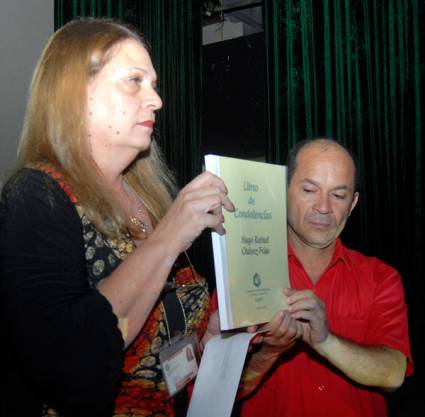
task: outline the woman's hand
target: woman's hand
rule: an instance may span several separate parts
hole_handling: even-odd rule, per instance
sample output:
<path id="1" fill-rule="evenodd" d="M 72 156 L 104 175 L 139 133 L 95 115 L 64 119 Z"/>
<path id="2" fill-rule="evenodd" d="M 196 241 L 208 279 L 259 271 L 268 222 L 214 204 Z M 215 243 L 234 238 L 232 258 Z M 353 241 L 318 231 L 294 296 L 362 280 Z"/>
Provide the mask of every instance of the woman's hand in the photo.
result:
<path id="1" fill-rule="evenodd" d="M 234 211 L 234 205 L 227 196 L 227 188 L 220 178 L 209 172 L 204 172 L 189 183 L 180 191 L 170 208 L 155 229 L 151 236 L 152 239 L 162 239 L 169 244 L 174 255 L 177 255 L 190 247 L 193 242 L 202 232 L 206 228 L 210 228 L 220 234 L 224 234 L 225 230 L 223 226 L 224 218 L 222 212 L 222 207 L 229 211 Z"/>
<path id="2" fill-rule="evenodd" d="M 218 310 L 215 310 L 215 311 L 211 313 L 206 331 L 200 343 L 201 350 L 202 352 L 207 342 L 214 336 L 220 333 L 219 315 Z"/>
<path id="3" fill-rule="evenodd" d="M 221 179 L 206 171 L 184 187 L 181 191 L 167 212 L 146 240 L 131 253 L 102 283 L 98 288 L 111 304 L 115 315 L 120 319 L 124 332 L 126 347 L 130 344 L 140 331 L 157 301 L 172 266 L 179 254 L 190 247 L 193 242 L 205 228 L 209 227 L 220 233 L 224 233 L 222 207 L 230 211 L 235 208 L 227 196 L 227 190 Z"/>

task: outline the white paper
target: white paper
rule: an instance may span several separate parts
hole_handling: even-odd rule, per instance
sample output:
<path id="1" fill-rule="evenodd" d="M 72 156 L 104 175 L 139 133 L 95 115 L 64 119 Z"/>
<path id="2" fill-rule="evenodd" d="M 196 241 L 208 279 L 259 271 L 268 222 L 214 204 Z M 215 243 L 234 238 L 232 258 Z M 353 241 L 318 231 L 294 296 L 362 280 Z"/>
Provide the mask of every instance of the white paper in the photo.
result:
<path id="1" fill-rule="evenodd" d="M 255 333 L 242 332 L 230 335 L 225 335 L 219 334 L 210 339 L 206 345 L 202 357 L 189 407 L 187 417 L 230 417 L 234 403 L 243 367 L 246 357 L 250 340 L 257 334 Z"/>
<path id="2" fill-rule="evenodd" d="M 228 263 L 226 245 L 226 239 L 215 232 L 211 232 L 214 260 L 214 265 L 216 277 L 216 287 L 220 316 L 220 329 L 225 330 L 234 328 L 230 296 L 230 292 L 228 274 Z M 204 156 L 205 165 L 205 169 L 220 177 L 220 156 L 209 154 Z"/>

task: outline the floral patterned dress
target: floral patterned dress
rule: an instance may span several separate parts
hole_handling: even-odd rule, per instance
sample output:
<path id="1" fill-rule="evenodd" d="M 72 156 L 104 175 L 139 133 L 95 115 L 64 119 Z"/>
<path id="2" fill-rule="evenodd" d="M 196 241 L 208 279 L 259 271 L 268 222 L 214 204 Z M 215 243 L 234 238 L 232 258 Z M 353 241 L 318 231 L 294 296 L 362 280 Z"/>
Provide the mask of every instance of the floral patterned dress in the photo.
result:
<path id="1" fill-rule="evenodd" d="M 159 349 L 169 342 L 170 337 L 163 303 L 160 299 L 152 311 L 140 333 L 124 353 L 124 364 L 121 388 L 115 403 L 114 417 L 134 416 L 147 417 L 174 417 L 174 401 L 168 394 L 159 363 Z M 129 234 L 121 242 L 107 238 L 95 228 L 85 215 L 74 194 L 59 172 L 47 167 L 41 169 L 54 178 L 61 186 L 75 206 L 82 222 L 87 274 L 87 278 L 91 287 L 96 287 L 102 279 L 106 278 L 136 247 Z M 176 293 L 185 321 L 186 333 L 191 336 L 195 331 L 200 339 L 205 332 L 210 310 L 208 287 L 204 278 L 197 274 L 187 257 L 181 256 L 172 271 L 174 282 L 177 286 Z M 57 416 L 57 412 L 45 406 L 44 416 Z"/>

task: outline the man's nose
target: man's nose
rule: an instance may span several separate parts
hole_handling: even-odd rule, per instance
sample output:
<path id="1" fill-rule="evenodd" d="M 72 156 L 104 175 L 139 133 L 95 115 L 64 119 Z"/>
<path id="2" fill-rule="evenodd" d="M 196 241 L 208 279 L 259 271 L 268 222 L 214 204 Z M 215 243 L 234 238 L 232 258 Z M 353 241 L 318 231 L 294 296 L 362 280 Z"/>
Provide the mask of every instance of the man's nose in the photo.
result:
<path id="1" fill-rule="evenodd" d="M 331 212 L 332 210 L 330 199 L 327 193 L 324 193 L 321 192 L 317 193 L 317 198 L 313 207 L 316 211 L 322 214 L 326 214 Z"/>

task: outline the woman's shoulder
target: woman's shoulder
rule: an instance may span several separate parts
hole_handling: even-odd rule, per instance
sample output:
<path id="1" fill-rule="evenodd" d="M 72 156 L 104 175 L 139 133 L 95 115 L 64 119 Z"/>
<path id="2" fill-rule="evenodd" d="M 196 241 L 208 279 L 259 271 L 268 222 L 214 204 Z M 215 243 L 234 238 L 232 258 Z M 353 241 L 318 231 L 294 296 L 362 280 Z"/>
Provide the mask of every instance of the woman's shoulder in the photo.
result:
<path id="1" fill-rule="evenodd" d="M 36 190 L 41 187 L 42 188 L 47 188 L 52 186 L 52 179 L 49 175 L 42 171 L 38 169 L 32 168 L 21 168 L 13 173 L 6 181 L 2 189 L 2 194 L 6 193 L 23 192 L 31 190 L 36 186 Z"/>
<path id="2" fill-rule="evenodd" d="M 24 248 L 33 247 L 39 252 L 53 243 L 49 237 L 46 241 L 42 236 L 49 236 L 55 241 L 60 241 L 63 248 L 73 248 L 82 241 L 82 224 L 75 206 L 57 181 L 48 174 L 39 170 L 31 168 L 24 168 L 15 172 L 7 181 L 2 190 L 0 204 L 0 247 L 7 247 L 9 251 L 12 246 L 18 251 Z M 25 239 L 17 238 L 25 235 Z"/>
<path id="3" fill-rule="evenodd" d="M 65 204 L 70 203 L 69 198 L 57 181 L 49 174 L 41 170 L 33 168 L 21 168 L 11 175 L 2 188 L 1 197 L 1 205 L 4 207 L 15 208 L 22 205 L 29 207 L 39 204 L 52 207 Z"/>

